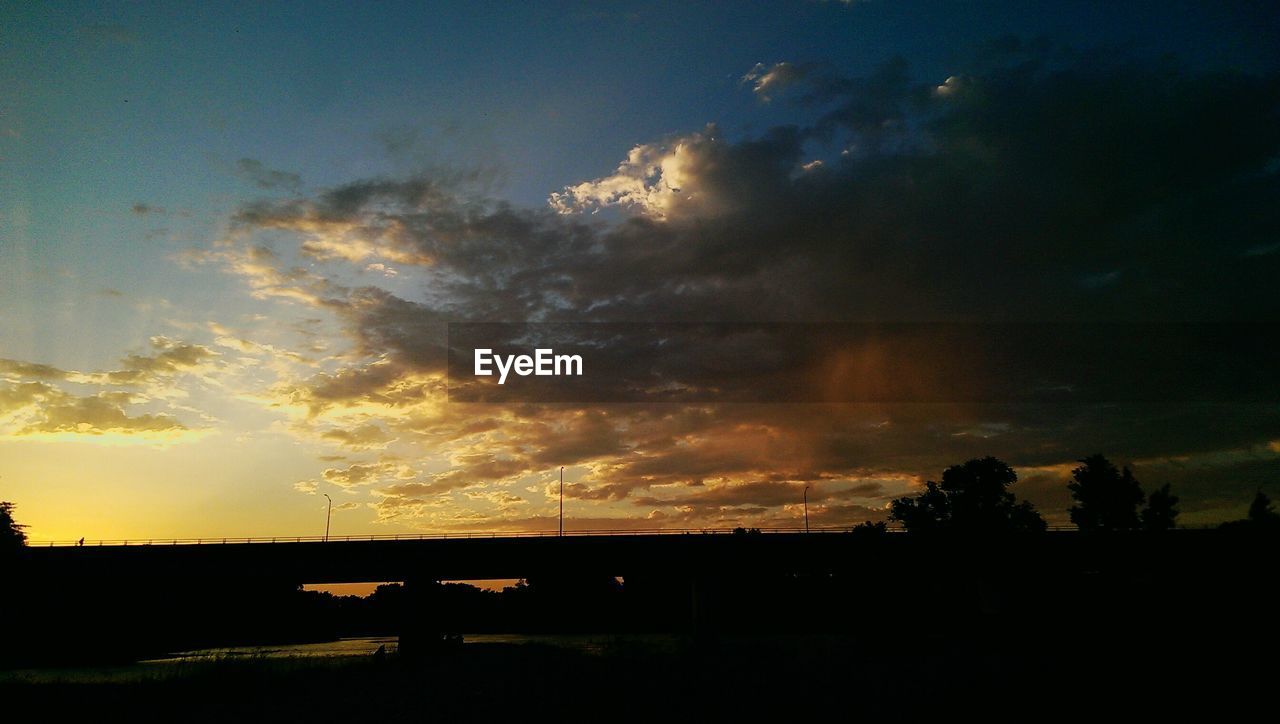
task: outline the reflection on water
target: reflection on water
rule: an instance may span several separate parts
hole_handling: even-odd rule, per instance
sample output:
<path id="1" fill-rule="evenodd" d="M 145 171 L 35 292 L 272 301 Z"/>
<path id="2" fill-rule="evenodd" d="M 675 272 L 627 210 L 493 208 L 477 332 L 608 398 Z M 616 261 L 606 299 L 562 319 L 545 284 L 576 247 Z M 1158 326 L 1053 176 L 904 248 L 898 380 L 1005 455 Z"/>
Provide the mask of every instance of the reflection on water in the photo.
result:
<path id="1" fill-rule="evenodd" d="M 398 639 L 394 637 L 354 637 L 325 642 L 255 646 L 247 646 L 201 649 L 174 653 L 165 657 L 142 662 L 147 663 L 157 663 L 212 659 L 318 657 L 334 657 L 371 655 L 382 645 L 388 652 L 395 651 Z"/>
<path id="2" fill-rule="evenodd" d="M 371 655 L 381 646 L 389 653 L 395 651 L 398 641 L 397 637 L 354 637 L 325 642 L 262 646 L 249 646 L 203 649 L 175 653 L 166 657 L 142 663 L 156 663 L 216 659 L 318 657 L 335 657 Z M 463 638 L 465 644 L 538 644 L 578 650 L 594 654 L 602 652 L 606 647 L 622 643 L 664 647 L 677 641 L 674 636 L 644 634 L 640 635 L 544 634 L 465 634 Z"/>
<path id="3" fill-rule="evenodd" d="M 233 661 L 272 661 L 288 667 L 290 659 L 297 661 L 315 661 L 348 657 L 371 656 L 383 645 L 389 654 L 397 649 L 397 637 L 357 637 L 314 643 L 210 648 L 180 652 L 131 664 L 0 670 L 0 683 L 132 683 L 142 681 L 166 681 L 209 663 Z M 679 636 L 659 634 L 617 635 L 565 634 L 466 634 L 463 641 L 468 645 L 496 644 L 501 645 L 535 644 L 577 650 L 592 655 L 600 654 L 615 646 L 663 651 L 674 651 L 680 640 Z"/>

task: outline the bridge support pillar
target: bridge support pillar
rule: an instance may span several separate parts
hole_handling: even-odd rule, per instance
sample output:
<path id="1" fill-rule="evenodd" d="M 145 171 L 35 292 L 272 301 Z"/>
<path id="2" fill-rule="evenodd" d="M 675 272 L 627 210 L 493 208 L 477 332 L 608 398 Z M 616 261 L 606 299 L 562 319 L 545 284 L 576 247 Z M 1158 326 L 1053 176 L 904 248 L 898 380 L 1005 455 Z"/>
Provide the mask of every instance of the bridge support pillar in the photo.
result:
<path id="1" fill-rule="evenodd" d="M 441 582 L 432 578 L 417 577 L 406 579 L 404 583 L 405 600 L 400 614 L 398 653 L 404 659 L 419 659 L 439 651 L 444 646 L 444 634 L 442 613 L 440 605 Z"/>

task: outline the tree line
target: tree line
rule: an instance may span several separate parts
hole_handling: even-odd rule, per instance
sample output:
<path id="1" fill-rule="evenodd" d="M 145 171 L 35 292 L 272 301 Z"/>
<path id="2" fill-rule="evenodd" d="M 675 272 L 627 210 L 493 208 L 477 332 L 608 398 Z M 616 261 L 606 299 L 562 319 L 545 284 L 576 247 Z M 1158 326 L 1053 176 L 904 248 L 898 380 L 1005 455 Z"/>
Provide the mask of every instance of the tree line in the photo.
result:
<path id="1" fill-rule="evenodd" d="M 1047 526 L 1043 517 L 1029 501 L 1019 501 L 1009 489 L 1018 480 L 1016 471 L 1006 463 L 994 457 L 983 457 L 949 467 L 943 472 L 940 482 L 928 481 L 922 493 L 892 500 L 889 518 L 912 532 L 992 533 L 997 532 L 1035 532 L 1045 530 Z M 1067 486 L 1074 502 L 1068 511 L 1071 522 L 1082 531 L 1170 530 L 1177 525 L 1179 499 L 1167 483 L 1147 495 L 1129 467 L 1119 468 L 1100 453 L 1078 461 Z M 1280 517 L 1268 497 L 1259 489 L 1245 520 L 1223 524 L 1223 528 L 1254 527 L 1280 528 Z"/>

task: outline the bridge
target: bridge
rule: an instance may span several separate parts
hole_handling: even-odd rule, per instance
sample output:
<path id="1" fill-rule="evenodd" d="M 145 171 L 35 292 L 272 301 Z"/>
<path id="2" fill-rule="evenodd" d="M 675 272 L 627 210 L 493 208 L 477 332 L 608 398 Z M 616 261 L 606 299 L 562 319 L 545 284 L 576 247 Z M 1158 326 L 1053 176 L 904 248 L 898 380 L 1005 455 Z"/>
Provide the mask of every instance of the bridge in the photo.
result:
<path id="1" fill-rule="evenodd" d="M 449 628 L 440 581 L 523 578 L 556 586 L 601 576 L 619 576 L 632 597 L 677 616 L 687 632 L 711 632 L 752 606 L 769 616 L 769 606 L 790 610 L 799 601 L 767 599 L 770 591 L 839 590 L 840 594 L 815 594 L 818 604 L 877 611 L 876 616 L 902 616 L 939 600 L 972 602 L 993 591 L 1034 602 L 1006 609 L 1027 612 L 1062 603 L 1098 581 L 1134 581 L 1132 591 L 1155 591 L 1171 582 L 1200 595 L 1225 590 L 1247 590 L 1269 566 L 1273 540 L 1206 529 L 1098 534 L 1053 529 L 1042 534 L 961 537 L 879 532 L 867 529 L 785 529 L 756 531 L 582 531 L 571 534 L 481 534 L 323 538 L 289 537 L 87 542 L 83 544 L 27 546 L 8 578 L 34 597 L 16 599 L 29 610 L 25 617 L 54 623 L 28 633 L 39 643 L 58 633 L 63 647 L 107 649 L 141 637 L 163 638 L 165 632 L 262 619 L 252 602 L 303 584 L 403 581 L 407 615 L 398 625 L 403 652 L 428 651 Z"/>
<path id="2" fill-rule="evenodd" d="M 26 557 L 36 575 L 83 580 L 106 579 L 114 581 L 160 577 L 213 582 L 283 581 L 316 584 L 382 581 L 511 579 L 543 575 L 598 573 L 618 576 L 655 571 L 676 575 L 706 571 L 729 572 L 746 568 L 797 572 L 845 567 L 852 562 L 848 529 L 795 530 L 774 529 L 767 532 L 722 530 L 656 531 L 582 531 L 562 536 L 554 533 L 355 536 L 323 538 L 299 537 L 89 541 L 82 545 L 62 541 L 31 545 Z"/>
<path id="3" fill-rule="evenodd" d="M 317 584 L 388 581 L 512 579 L 543 575 L 591 573 L 619 576 L 659 573 L 670 576 L 734 575 L 741 572 L 807 574 L 865 570 L 909 562 L 916 566 L 989 555 L 1009 566 L 1021 562 L 1041 568 L 1063 565 L 1080 566 L 1101 555 L 1113 563 L 1131 557 L 1151 562 L 1169 557 L 1200 558 L 1228 542 L 1211 529 L 1182 529 L 1162 534 L 1127 534 L 1091 535 L 1060 529 L 1041 535 L 939 541 L 933 538 L 865 530 L 776 528 L 756 529 L 581 531 L 569 534 L 515 533 L 410 534 L 380 536 L 165 539 L 78 542 L 58 541 L 32 545 L 25 551 L 30 573 L 40 578 L 83 581 L 163 578 L 214 583 L 270 581 Z"/>

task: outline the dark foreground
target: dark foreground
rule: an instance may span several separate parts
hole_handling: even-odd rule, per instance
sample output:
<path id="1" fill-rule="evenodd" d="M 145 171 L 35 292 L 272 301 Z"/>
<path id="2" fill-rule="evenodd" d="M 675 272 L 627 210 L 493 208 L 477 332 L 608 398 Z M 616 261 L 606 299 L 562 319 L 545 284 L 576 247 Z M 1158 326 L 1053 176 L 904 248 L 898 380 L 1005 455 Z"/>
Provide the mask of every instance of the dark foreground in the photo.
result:
<path id="1" fill-rule="evenodd" d="M 757 536 L 676 539 L 689 556 L 645 556 L 638 541 L 624 571 L 578 544 L 579 555 L 528 559 L 528 584 L 494 594 L 440 582 L 424 547 L 401 547 L 404 561 L 430 569 L 360 604 L 301 595 L 289 566 L 224 566 L 226 579 L 204 580 L 207 568 L 160 567 L 152 578 L 126 576 L 120 568 L 81 565 L 91 554 L 61 562 L 30 558 L 19 597 L 0 598 L 0 621 L 8 625 L 1 641 L 0 714 L 25 710 L 51 721 L 154 718 L 176 721 L 438 721 L 521 719 L 589 721 L 750 720 L 908 720 L 974 718 L 984 721 L 1106 720 L 1229 720 L 1273 709 L 1280 635 L 1275 536 L 1266 531 L 1226 530 L 1195 533 L 959 538 L 858 533 L 791 539 Z M 396 636 L 404 654 L 337 659 L 233 660 L 152 666 L 159 675 L 96 678 L 20 673 L 25 666 L 117 666 L 165 652 L 240 643 L 317 640 L 352 635 Z M 626 637 L 599 649 L 579 650 L 536 644 L 449 644 L 455 631 L 662 634 L 661 643 Z M 210 553 L 156 549 L 137 556 L 137 561 Z M 214 552 L 247 557 L 248 549 Z"/>
<path id="2" fill-rule="evenodd" d="M 621 640 L 593 652 L 535 644 L 467 644 L 412 661 L 394 655 L 341 658 L 230 660 L 158 665 L 137 676 L 71 677 L 11 673 L 0 679 L 0 699 L 9 711 L 31 711 L 41 719 L 57 721 L 155 717 L 173 721 L 437 721 L 529 719 L 546 716 L 575 721 L 776 719 L 786 721 L 833 717 L 843 720 L 911 720 L 969 712 L 996 721 L 1042 721 L 1125 714 L 1145 720 L 1155 717 L 1218 718 L 1254 704 L 1267 707 L 1275 671 L 1268 651 L 1256 659 L 1241 658 L 1242 648 L 1225 641 L 1151 648 L 1151 636 L 1137 635 L 1132 651 L 1123 645 L 1098 648 L 1086 638 L 1066 639 L 1025 632 L 993 636 L 976 626 L 970 636 L 902 636 L 892 631 L 874 631 L 863 637 L 814 635 L 723 637 L 715 641 L 676 640 L 655 644 Z"/>

